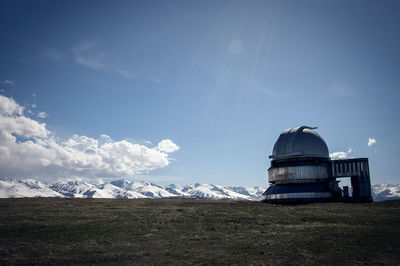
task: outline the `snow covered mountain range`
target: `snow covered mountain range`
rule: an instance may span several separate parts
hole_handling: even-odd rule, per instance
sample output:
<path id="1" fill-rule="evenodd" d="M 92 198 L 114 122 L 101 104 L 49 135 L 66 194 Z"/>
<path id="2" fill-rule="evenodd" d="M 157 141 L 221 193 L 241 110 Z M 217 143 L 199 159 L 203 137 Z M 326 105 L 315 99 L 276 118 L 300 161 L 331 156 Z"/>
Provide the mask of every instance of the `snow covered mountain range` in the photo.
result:
<path id="1" fill-rule="evenodd" d="M 29 197 L 60 197 L 83 198 L 174 198 L 172 197 L 219 199 L 252 200 L 261 200 L 261 194 L 267 189 L 263 187 L 244 188 L 246 187 L 225 187 L 209 184 L 198 184 L 182 186 L 174 184 L 165 186 L 161 186 L 145 181 L 135 181 L 131 182 L 125 179 L 113 181 L 109 183 L 96 185 L 81 181 L 71 181 L 48 184 L 32 179 L 7 179 L 0 182 L 0 198 Z"/>
<path id="2" fill-rule="evenodd" d="M 372 194 L 374 201 L 380 201 L 392 199 L 400 199 L 400 185 L 382 184 L 377 184 L 372 186 Z"/>
<path id="3" fill-rule="evenodd" d="M 225 187 L 209 184 L 194 184 L 184 186 L 173 184 L 165 186 L 161 186 L 145 181 L 135 181 L 131 182 L 124 179 L 113 181 L 109 183 L 96 185 L 81 181 L 71 181 L 48 184 L 32 179 L 7 179 L 0 182 L 0 198 L 33 197 L 59 197 L 82 198 L 185 198 L 227 199 L 242 200 L 261 200 L 261 194 L 267 189 L 264 187 L 254 187 L 250 188 L 242 187 Z M 372 186 L 372 194 L 375 201 L 379 201 L 391 199 L 400 199 L 400 185 L 379 184 Z"/>

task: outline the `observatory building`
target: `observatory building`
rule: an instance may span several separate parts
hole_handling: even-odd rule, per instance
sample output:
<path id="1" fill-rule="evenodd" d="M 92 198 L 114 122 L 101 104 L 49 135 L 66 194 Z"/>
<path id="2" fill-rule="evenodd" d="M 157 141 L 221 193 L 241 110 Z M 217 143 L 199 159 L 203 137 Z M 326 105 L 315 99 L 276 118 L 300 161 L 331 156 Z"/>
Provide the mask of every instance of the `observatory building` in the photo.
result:
<path id="1" fill-rule="evenodd" d="M 272 155 L 268 157 L 272 159 L 270 168 L 268 170 L 268 178 L 270 185 L 268 189 L 263 193 L 263 201 L 271 203 L 297 203 L 342 201 L 359 202 L 372 202 L 368 158 L 362 158 L 339 160 L 330 160 L 328 146 L 320 135 L 314 131 L 315 128 L 304 126 L 294 127 L 283 131 L 274 145 Z M 347 186 L 340 188 L 338 178 L 351 177 L 351 195 Z"/>

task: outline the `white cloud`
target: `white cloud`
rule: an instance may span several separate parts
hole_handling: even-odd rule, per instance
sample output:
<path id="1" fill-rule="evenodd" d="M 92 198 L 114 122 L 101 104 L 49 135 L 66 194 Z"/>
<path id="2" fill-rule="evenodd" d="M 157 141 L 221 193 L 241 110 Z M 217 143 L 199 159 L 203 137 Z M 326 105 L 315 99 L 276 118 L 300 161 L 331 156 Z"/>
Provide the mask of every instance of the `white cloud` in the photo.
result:
<path id="1" fill-rule="evenodd" d="M 114 141 L 107 135 L 101 135 L 99 140 L 85 136 L 75 135 L 66 140 L 62 141 L 52 132 L 47 129 L 45 124 L 26 117 L 23 113 L 23 108 L 12 99 L 4 96 L 0 95 L 0 178 L 11 177 L 17 177 L 47 179 L 56 179 L 73 177 L 90 178 L 88 179 L 131 177 L 141 173 L 146 173 L 152 170 L 168 166 L 171 160 L 168 153 L 179 150 L 179 147 L 169 139 L 162 140 L 157 147 L 149 147 L 124 140 L 120 141 Z"/>
<path id="2" fill-rule="evenodd" d="M 112 142 L 113 141 L 110 136 L 106 135 L 107 134 L 103 134 L 101 135 L 100 136 L 100 141 L 102 141 L 104 143 L 108 142 Z"/>
<path id="3" fill-rule="evenodd" d="M 39 112 L 37 115 L 38 118 L 44 118 L 48 117 L 48 114 L 45 112 Z"/>
<path id="4" fill-rule="evenodd" d="M 346 152 L 332 152 L 334 153 L 330 153 L 329 155 L 331 159 L 346 159 L 348 157 L 348 153 Z"/>
<path id="5" fill-rule="evenodd" d="M 330 158 L 334 160 L 337 159 L 345 159 L 349 158 L 349 154 L 352 152 L 352 148 L 349 148 L 347 151 L 347 152 L 342 151 L 330 153 L 329 156 Z"/>
<path id="6" fill-rule="evenodd" d="M 160 151 L 170 153 L 170 152 L 174 152 L 180 149 L 180 147 L 174 143 L 169 139 L 164 139 L 158 143 L 157 149 Z"/>
<path id="7" fill-rule="evenodd" d="M 4 80 L 0 82 L 3 84 L 7 84 L 8 85 L 15 86 L 15 81 L 11 80 Z"/>
<path id="8" fill-rule="evenodd" d="M 38 122 L 30 118 L 23 116 L 7 116 L 1 115 L 0 128 L 0 134 L 2 135 L 0 138 L 6 136 L 6 137 L 15 138 L 15 136 L 27 138 L 47 138 L 50 132 L 46 128 L 46 124 Z"/>
<path id="9" fill-rule="evenodd" d="M 15 102 L 14 99 L 6 97 L 7 96 L 0 95 L 0 115 L 12 115 L 16 114 L 21 116 L 24 108 Z"/>
<path id="10" fill-rule="evenodd" d="M 368 146 L 371 146 L 377 142 L 378 141 L 374 138 L 368 138 Z"/>
<path id="11" fill-rule="evenodd" d="M 243 42 L 240 40 L 235 39 L 233 40 L 229 43 L 229 52 L 233 54 L 237 55 L 241 53 L 243 49 Z"/>

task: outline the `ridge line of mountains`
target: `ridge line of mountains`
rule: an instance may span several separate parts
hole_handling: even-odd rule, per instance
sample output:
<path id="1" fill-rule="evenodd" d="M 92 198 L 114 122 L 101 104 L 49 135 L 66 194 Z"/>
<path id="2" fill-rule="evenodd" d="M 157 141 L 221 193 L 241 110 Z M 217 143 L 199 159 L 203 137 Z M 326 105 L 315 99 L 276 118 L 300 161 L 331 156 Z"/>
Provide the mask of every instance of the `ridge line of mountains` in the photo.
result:
<path id="1" fill-rule="evenodd" d="M 222 199 L 241 200 L 261 200 L 262 194 L 266 189 L 266 187 L 226 187 L 210 184 L 192 184 L 183 186 L 175 184 L 171 184 L 166 186 L 162 186 L 145 181 L 129 181 L 125 179 L 117 180 L 102 184 L 93 184 L 83 181 L 71 181 L 52 183 L 43 183 L 34 179 L 6 179 L 0 181 L 0 198 L 39 197 L 57 197 L 80 198 L 150 198 L 154 199 L 159 198 L 190 198 L 222 200 Z M 391 199 L 400 199 L 400 185 L 380 184 L 372 185 L 372 194 L 374 201 L 379 201 Z"/>

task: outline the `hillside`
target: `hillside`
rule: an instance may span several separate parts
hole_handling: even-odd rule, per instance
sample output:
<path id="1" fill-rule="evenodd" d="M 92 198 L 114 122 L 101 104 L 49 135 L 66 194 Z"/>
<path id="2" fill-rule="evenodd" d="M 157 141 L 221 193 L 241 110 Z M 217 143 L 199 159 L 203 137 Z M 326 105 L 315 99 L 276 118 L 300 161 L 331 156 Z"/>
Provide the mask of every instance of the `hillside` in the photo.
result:
<path id="1" fill-rule="evenodd" d="M 184 264 L 217 264 L 262 265 L 266 264 L 297 265 L 301 264 L 314 265 L 350 265 L 379 264 L 394 265 L 400 263 L 400 201 L 396 200 L 363 204 L 341 203 L 313 204 L 294 206 L 280 206 L 251 201 L 222 201 L 155 199 L 80 199 L 58 198 L 24 198 L 20 199 L 0 199 L 0 265 L 53 264 L 78 264 L 82 265 L 137 264 L 169 265 Z"/>

